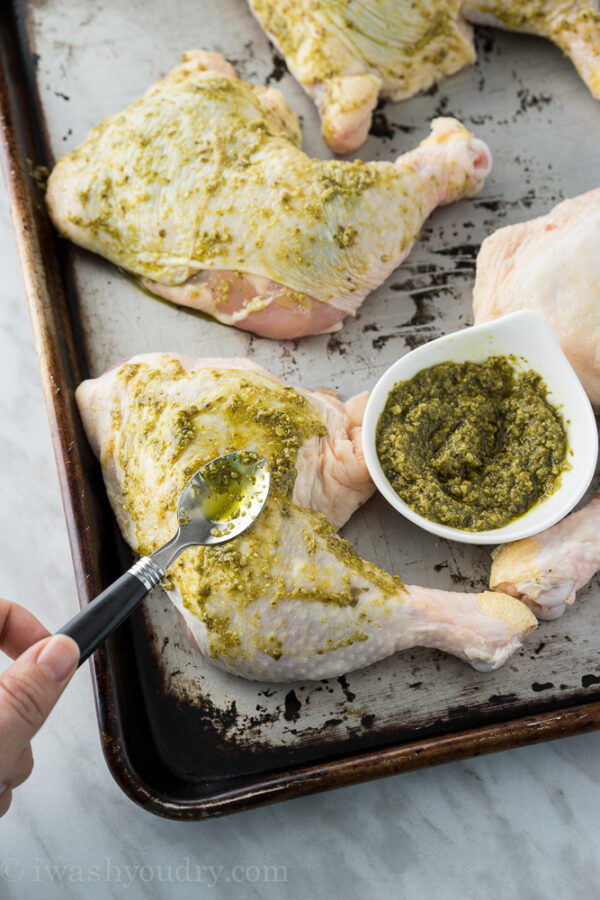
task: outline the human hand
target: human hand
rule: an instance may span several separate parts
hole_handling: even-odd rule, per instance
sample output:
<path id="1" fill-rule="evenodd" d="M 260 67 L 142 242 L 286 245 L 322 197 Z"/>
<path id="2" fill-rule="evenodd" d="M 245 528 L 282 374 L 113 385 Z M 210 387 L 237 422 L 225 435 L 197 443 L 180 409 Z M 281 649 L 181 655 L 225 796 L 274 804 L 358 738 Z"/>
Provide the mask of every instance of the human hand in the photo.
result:
<path id="1" fill-rule="evenodd" d="M 28 778 L 34 766 L 30 741 L 44 722 L 76 670 L 79 659 L 79 649 L 72 639 L 64 635 L 50 636 L 46 628 L 26 609 L 0 598 L 0 649 L 16 661 L 0 674 L 0 817 L 9 809 L 12 798 L 12 790 Z"/>

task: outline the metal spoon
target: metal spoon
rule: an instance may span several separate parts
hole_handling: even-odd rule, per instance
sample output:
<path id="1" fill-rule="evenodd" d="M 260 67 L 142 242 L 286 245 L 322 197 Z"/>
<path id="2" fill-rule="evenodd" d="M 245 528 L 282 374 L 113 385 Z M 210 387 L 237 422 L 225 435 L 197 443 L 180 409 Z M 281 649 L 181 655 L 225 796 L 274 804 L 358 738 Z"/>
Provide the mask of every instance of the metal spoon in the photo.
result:
<path id="1" fill-rule="evenodd" d="M 220 544 L 239 536 L 251 526 L 264 507 L 270 489 L 270 472 L 266 459 L 256 452 L 244 451 L 231 453 L 212 460 L 196 472 L 187 483 L 180 497 L 178 508 L 178 530 L 172 539 L 149 556 L 139 559 L 130 569 L 85 607 L 57 632 L 74 638 L 80 649 L 80 664 L 87 659 L 142 601 L 149 591 L 159 583 L 169 567 L 185 549 L 193 546 Z"/>

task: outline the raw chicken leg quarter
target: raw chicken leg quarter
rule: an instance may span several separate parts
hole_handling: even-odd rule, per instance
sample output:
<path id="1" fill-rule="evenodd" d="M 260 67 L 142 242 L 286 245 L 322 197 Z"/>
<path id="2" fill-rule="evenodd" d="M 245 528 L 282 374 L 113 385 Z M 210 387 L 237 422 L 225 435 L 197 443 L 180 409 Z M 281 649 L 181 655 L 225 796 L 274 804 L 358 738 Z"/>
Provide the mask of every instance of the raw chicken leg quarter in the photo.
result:
<path id="1" fill-rule="evenodd" d="M 309 159 L 299 148 L 301 138 L 298 122 L 278 90 L 251 85 L 237 79 L 231 66 L 217 54 L 196 51 L 186 54 L 186 61 L 148 91 L 145 97 L 95 128 L 81 146 L 59 160 L 50 177 L 46 196 L 50 215 L 60 232 L 82 246 L 101 254 L 139 278 L 147 289 L 175 303 L 202 310 L 222 322 L 271 338 L 294 338 L 338 329 L 345 315 L 354 315 L 369 292 L 381 284 L 409 253 L 424 221 L 436 206 L 477 194 L 492 164 L 489 149 L 452 118 L 435 119 L 428 139 L 392 163 Z"/>
<path id="2" fill-rule="evenodd" d="M 430 87 L 443 77 L 454 73 L 475 60 L 471 29 L 460 13 L 460 0 L 362 0 L 358 2 L 343 0 L 249 0 L 250 7 L 272 40 L 284 55 L 290 70 L 317 104 L 322 120 L 323 139 L 338 153 L 346 153 L 358 148 L 367 137 L 373 112 L 379 96 L 393 100 L 402 100 Z"/>
<path id="3" fill-rule="evenodd" d="M 473 300 L 475 322 L 479 324 L 518 310 L 531 309 L 540 311 L 550 324 L 562 348 L 582 383 L 593 406 L 600 410 L 600 219 L 600 189 L 595 189 L 574 198 L 563 201 L 547 214 L 525 222 L 501 228 L 485 240 L 478 255 Z"/>
<path id="4" fill-rule="evenodd" d="M 362 453 L 361 430 L 366 394 L 342 403 L 329 391 L 288 388 L 260 366 L 242 359 L 194 359 L 166 353 L 141 355 L 78 387 L 77 400 L 87 434 L 102 465 L 108 495 L 125 539 L 140 554 L 152 552 L 175 532 L 177 499 L 190 474 L 211 458 L 240 447 L 262 453 L 269 461 L 272 477 L 271 494 L 263 513 L 249 532 L 225 545 L 187 549 L 170 571 L 164 586 L 185 620 L 198 650 L 219 667 L 247 678 L 274 681 L 328 678 L 373 663 L 399 650 L 415 646 L 434 647 L 453 654 L 484 670 L 498 667 L 521 645 L 522 638 L 537 625 L 526 605 L 503 593 L 462 594 L 409 586 L 360 557 L 335 531 L 373 491 Z"/>

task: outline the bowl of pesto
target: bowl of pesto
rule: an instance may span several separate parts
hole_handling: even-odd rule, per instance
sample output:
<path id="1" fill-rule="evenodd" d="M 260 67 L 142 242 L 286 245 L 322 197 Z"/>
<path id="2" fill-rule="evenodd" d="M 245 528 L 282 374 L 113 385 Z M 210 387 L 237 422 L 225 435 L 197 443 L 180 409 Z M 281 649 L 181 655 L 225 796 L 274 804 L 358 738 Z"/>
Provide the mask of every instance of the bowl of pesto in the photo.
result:
<path id="1" fill-rule="evenodd" d="M 595 472 L 598 450 L 598 434 L 593 410 L 584 390 L 543 315 L 528 309 L 439 338 L 404 355 L 383 374 L 370 395 L 363 422 L 363 443 L 366 462 L 376 486 L 390 504 L 412 522 L 441 537 L 469 543 L 488 544 L 518 540 L 543 531 L 564 517 L 583 496 Z"/>

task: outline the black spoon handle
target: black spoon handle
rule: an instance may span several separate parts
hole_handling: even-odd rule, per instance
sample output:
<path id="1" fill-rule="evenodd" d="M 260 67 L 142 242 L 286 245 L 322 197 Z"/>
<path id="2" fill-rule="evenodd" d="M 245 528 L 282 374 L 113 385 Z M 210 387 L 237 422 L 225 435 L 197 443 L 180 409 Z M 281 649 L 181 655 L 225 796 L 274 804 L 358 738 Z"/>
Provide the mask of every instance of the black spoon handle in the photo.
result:
<path id="1" fill-rule="evenodd" d="M 158 584 L 164 573 L 148 557 L 140 560 L 78 613 L 56 633 L 68 635 L 75 640 L 80 650 L 80 666 L 131 613 L 140 604 L 151 588 Z"/>

